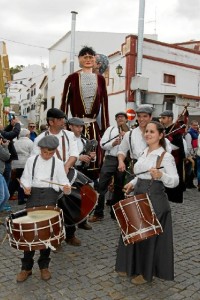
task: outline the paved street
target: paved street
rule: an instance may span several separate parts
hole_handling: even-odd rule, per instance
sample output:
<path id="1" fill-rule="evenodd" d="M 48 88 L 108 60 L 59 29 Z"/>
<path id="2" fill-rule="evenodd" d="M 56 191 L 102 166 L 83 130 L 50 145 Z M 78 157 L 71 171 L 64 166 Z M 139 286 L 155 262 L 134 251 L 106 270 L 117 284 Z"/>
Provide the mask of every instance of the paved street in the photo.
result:
<path id="1" fill-rule="evenodd" d="M 32 274 L 25 283 L 16 283 L 16 275 L 20 269 L 20 258 L 22 253 L 10 247 L 7 239 L 0 247 L 0 300 L 54 300 L 103 300 L 115 300 L 119 299 L 128 300 L 160 300 L 167 299 L 171 300 L 188 299 L 200 300 L 200 220 L 199 216 L 200 210 L 200 193 L 195 189 L 185 191 L 185 197 L 184 204 L 171 204 L 172 209 L 174 233 L 175 261 L 175 280 L 171 282 L 156 279 L 150 284 L 145 284 L 141 286 L 135 286 L 130 282 L 130 278 L 122 277 L 118 277 L 114 270 L 117 243 L 119 236 L 119 228 L 115 221 L 110 219 L 109 210 L 106 206 L 106 215 L 104 221 L 92 225 L 94 230 L 88 231 L 77 229 L 77 235 L 82 241 L 82 247 L 75 247 L 62 243 L 61 249 L 57 252 L 51 254 L 52 260 L 50 265 L 50 269 L 52 273 L 52 278 L 47 282 L 40 280 L 40 274 L 36 262 Z M 5 228 L 0 225 L 0 241 L 1 243 L 5 235 Z M 10 201 L 14 211 L 20 210 L 22 207 L 17 206 L 15 201 Z M 35 256 L 37 262 L 38 253 Z M 1 214 L 0 219 L 4 219 Z"/>

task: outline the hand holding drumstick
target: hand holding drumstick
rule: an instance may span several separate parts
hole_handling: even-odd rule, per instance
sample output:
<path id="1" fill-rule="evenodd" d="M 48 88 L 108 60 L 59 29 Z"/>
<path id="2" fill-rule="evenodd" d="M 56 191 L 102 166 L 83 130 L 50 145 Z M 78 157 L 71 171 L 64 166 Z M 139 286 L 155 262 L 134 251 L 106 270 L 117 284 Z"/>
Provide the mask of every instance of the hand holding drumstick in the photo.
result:
<path id="1" fill-rule="evenodd" d="M 134 187 L 132 183 L 130 182 L 128 183 L 124 186 L 123 191 L 126 193 L 124 194 L 129 194 L 132 190 L 133 192 Z"/>
<path id="2" fill-rule="evenodd" d="M 17 178 L 17 180 L 23 189 L 25 194 L 27 195 L 31 195 L 31 187 L 25 187 L 20 180 L 20 179 Z"/>

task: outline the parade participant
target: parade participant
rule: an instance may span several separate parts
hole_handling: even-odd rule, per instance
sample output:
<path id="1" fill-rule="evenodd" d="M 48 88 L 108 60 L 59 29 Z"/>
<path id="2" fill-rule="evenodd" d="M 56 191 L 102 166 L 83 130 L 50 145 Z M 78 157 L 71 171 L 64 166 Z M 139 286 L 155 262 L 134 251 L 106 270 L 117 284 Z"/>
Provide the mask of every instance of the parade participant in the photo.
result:
<path id="1" fill-rule="evenodd" d="M 58 138 L 52 135 L 48 135 L 39 140 L 38 145 L 41 151 L 39 155 L 32 156 L 27 160 L 24 171 L 20 180 L 21 186 L 24 190 L 25 194 L 28 195 L 28 199 L 26 205 L 27 208 L 44 206 L 46 205 L 55 206 L 61 189 L 65 194 L 69 194 L 71 191 L 71 187 L 65 173 L 65 170 L 62 162 L 56 157 L 54 155 L 59 144 Z M 24 256 L 22 259 L 22 263 L 21 272 L 17 276 L 17 282 L 22 282 L 26 280 L 32 273 L 32 269 L 34 262 L 33 258 L 36 251 L 24 251 Z M 48 268 L 49 266 L 51 248 L 40 250 L 40 256 L 38 260 L 38 264 L 41 272 L 41 279 L 45 280 L 49 280 L 51 278 L 51 274 Z M 59 183 L 56 185 L 52 183 L 47 183 L 42 180 L 49 181 Z"/>
<path id="2" fill-rule="evenodd" d="M 105 78 L 101 74 L 97 74 L 93 73 L 93 69 L 95 62 L 95 51 L 90 47 L 85 46 L 85 47 L 81 49 L 78 55 L 79 63 L 82 70 L 69 75 L 64 84 L 61 106 L 62 111 L 66 112 L 67 117 L 69 113 L 69 107 L 73 117 L 83 118 L 85 125 L 83 134 L 89 139 L 95 139 L 99 142 L 102 135 L 109 125 L 108 101 Z M 101 149 L 100 145 L 98 145 L 96 153 L 97 157 L 93 167 L 94 171 L 96 170 L 95 179 L 99 178 L 99 171 L 102 164 L 103 153 Z"/>
<path id="3" fill-rule="evenodd" d="M 84 148 L 87 142 L 86 138 L 83 136 L 82 132 L 84 127 L 84 123 L 82 119 L 75 117 L 68 119 L 68 124 L 70 129 L 74 134 L 77 142 L 79 153 L 79 157 L 75 164 L 75 168 L 90 178 L 92 178 L 90 176 L 91 172 L 86 170 L 88 169 L 84 167 L 86 163 L 88 167 L 89 169 L 90 167 L 90 163 L 96 159 L 96 153 L 93 148 L 89 153 L 84 153 Z M 79 228 L 87 230 L 91 230 L 93 228 L 87 222 L 87 220 L 86 220 L 78 224 L 78 229 Z"/>
<path id="4" fill-rule="evenodd" d="M 155 212 L 163 228 L 163 233 L 149 238 L 143 241 L 138 242 L 125 246 L 121 237 L 118 246 L 116 264 L 116 270 L 120 276 L 136 276 L 130 281 L 137 285 L 147 282 L 151 282 L 154 276 L 158 277 L 165 280 L 173 280 L 174 278 L 173 240 L 172 233 L 172 228 L 171 211 L 168 199 L 163 186 L 172 187 L 170 188 L 177 186 L 179 180 L 174 159 L 172 155 L 166 152 L 166 146 L 164 136 L 164 128 L 159 122 L 151 121 L 146 127 L 144 137 L 148 146 L 143 153 L 138 159 L 134 166 L 134 172 L 136 176 L 132 181 L 125 185 L 124 189 L 127 194 L 134 189 L 134 193 L 135 195 L 149 192 L 151 201 Z M 157 162 L 162 157 L 161 163 L 162 169 L 156 169 Z"/>
<path id="5" fill-rule="evenodd" d="M 113 175 L 114 177 L 114 191 L 111 203 L 112 206 L 124 197 L 122 190 L 123 183 L 124 185 L 125 172 L 118 172 L 118 160 L 117 156 L 118 150 L 126 130 L 130 130 L 126 124 L 127 120 L 127 116 L 125 112 L 118 112 L 115 116 L 116 126 L 110 126 L 105 132 L 101 140 L 100 144 L 102 148 L 105 152 L 105 158 L 100 172 L 99 185 L 99 193 L 98 202 L 96 206 L 94 211 L 94 215 L 89 218 L 89 222 L 95 222 L 103 220 L 104 215 L 105 195 L 108 190 L 109 183 L 111 182 Z M 112 208 L 110 213 L 113 220 L 115 217 Z"/>
<path id="6" fill-rule="evenodd" d="M 5 179 L 3 175 L 5 167 L 5 161 L 7 161 L 9 159 L 10 155 L 8 148 L 8 141 L 4 140 L 3 136 L 0 133 L 0 212 L 4 207 L 4 205 L 7 200 L 8 200 L 10 195 L 8 189 Z"/>
<path id="7" fill-rule="evenodd" d="M 138 107 L 137 111 L 136 109 L 137 118 L 139 126 L 124 135 L 123 139 L 119 147 L 118 156 L 118 160 L 119 164 L 118 166 L 118 170 L 122 172 L 126 170 L 125 159 L 127 156 L 127 152 L 130 151 L 130 156 L 132 160 L 133 164 L 134 164 L 141 155 L 146 147 L 146 142 L 144 138 L 144 134 L 147 124 L 151 121 L 152 115 L 152 108 L 148 106 L 143 105 L 143 106 Z"/>
<path id="8" fill-rule="evenodd" d="M 173 122 L 173 118 L 174 116 L 172 111 L 168 110 L 166 110 L 160 114 L 160 120 L 161 124 L 165 127 L 165 133 L 171 144 L 172 148 L 172 152 L 171 152 L 175 159 L 177 169 L 179 177 L 179 185 L 173 188 L 166 188 L 167 196 L 168 194 L 169 201 L 178 203 L 182 203 L 183 201 L 183 191 L 185 191 L 184 177 L 183 174 L 184 174 L 183 167 L 184 163 L 183 162 L 185 158 L 185 154 L 183 141 L 183 137 L 182 132 L 177 131 L 173 134 L 169 134 L 174 128 L 175 130 L 175 125 Z"/>
<path id="9" fill-rule="evenodd" d="M 36 126 L 34 122 L 29 122 L 28 125 L 28 129 L 30 132 L 30 138 L 34 143 L 34 141 L 37 136 L 36 130 Z"/>
<path id="10" fill-rule="evenodd" d="M 77 144 L 74 134 L 70 131 L 64 129 L 65 119 L 66 115 L 60 110 L 56 108 L 52 108 L 47 111 L 47 123 L 49 127 L 48 131 L 43 132 L 34 140 L 34 144 L 32 152 L 32 155 L 41 153 L 38 145 L 39 140 L 47 135 L 52 135 L 56 136 L 59 140 L 59 144 L 56 151 L 56 155 L 59 159 L 63 161 L 66 174 L 68 174 L 70 168 L 73 167 L 79 155 Z M 81 243 L 79 239 L 75 237 L 73 227 L 66 227 L 66 242 L 71 245 L 79 246 Z"/>

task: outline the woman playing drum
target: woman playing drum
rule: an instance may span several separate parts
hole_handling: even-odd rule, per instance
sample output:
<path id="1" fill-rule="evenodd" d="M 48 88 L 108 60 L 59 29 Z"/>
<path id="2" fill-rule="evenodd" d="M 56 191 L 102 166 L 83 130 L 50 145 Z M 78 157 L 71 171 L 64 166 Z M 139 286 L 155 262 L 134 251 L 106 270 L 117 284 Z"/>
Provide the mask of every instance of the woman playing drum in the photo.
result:
<path id="1" fill-rule="evenodd" d="M 56 149 L 59 144 L 58 138 L 52 135 L 47 135 L 39 141 L 38 145 L 41 149 L 41 155 L 32 156 L 27 160 L 24 171 L 20 180 L 22 186 L 26 195 L 29 195 L 26 206 L 28 208 L 46 206 L 56 206 L 57 199 L 59 194 L 59 188 L 61 188 L 65 194 L 69 194 L 71 191 L 71 187 L 65 173 L 64 166 L 61 160 L 54 156 Z M 21 272 L 17 276 L 17 282 L 22 282 L 26 280 L 28 276 L 32 274 L 32 269 L 34 261 L 33 259 L 35 252 L 34 250 L 32 251 L 24 251 L 24 256 L 22 259 L 22 268 Z M 47 280 L 51 278 L 51 274 L 48 269 L 50 258 L 49 258 L 51 249 L 48 247 L 45 249 L 40 250 L 40 256 L 38 262 L 39 267 L 41 272 L 41 277 L 43 280 Z M 57 185 L 53 184 L 55 181 Z"/>
<path id="2" fill-rule="evenodd" d="M 146 282 L 151 282 L 154 275 L 155 276 L 167 280 L 173 280 L 174 278 L 173 240 L 172 233 L 172 228 L 171 211 L 168 199 L 165 191 L 165 187 L 173 188 L 178 185 L 179 179 L 176 168 L 175 162 L 173 156 L 165 151 L 164 127 L 158 122 L 152 121 L 146 126 L 145 139 L 148 146 L 144 151 L 142 155 L 138 160 L 134 167 L 134 172 L 137 176 L 130 182 L 124 186 L 125 191 L 127 194 L 134 189 L 134 195 L 148 193 L 150 197 L 152 204 L 158 219 L 161 224 L 163 229 L 163 233 L 139 242 L 125 246 L 121 236 L 119 242 L 116 263 L 116 270 L 120 276 L 126 275 L 134 277 L 131 281 L 135 284 L 142 284 Z M 162 153 L 164 154 L 161 164 L 161 168 L 156 169 L 157 160 L 161 157 Z"/>

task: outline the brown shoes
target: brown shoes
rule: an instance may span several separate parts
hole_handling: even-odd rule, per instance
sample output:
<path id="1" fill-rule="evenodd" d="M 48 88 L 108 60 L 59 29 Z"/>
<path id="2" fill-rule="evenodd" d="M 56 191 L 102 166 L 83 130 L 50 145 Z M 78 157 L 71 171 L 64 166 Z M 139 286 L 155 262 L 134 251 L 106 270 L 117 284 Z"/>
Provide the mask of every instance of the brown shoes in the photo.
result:
<path id="1" fill-rule="evenodd" d="M 117 272 L 117 273 L 120 277 L 124 277 L 128 275 L 127 274 L 126 272 Z"/>
<path id="2" fill-rule="evenodd" d="M 80 223 L 79 225 L 78 223 L 78 228 L 86 230 L 91 230 L 92 228 L 92 226 L 87 223 Z"/>
<path id="3" fill-rule="evenodd" d="M 74 246 L 80 246 L 81 245 L 81 241 L 77 238 L 75 236 L 71 238 L 66 238 L 65 240 L 67 244 Z"/>
<path id="4" fill-rule="evenodd" d="M 140 275 L 136 277 L 131 280 L 131 282 L 135 284 L 136 285 L 141 285 L 147 282 L 142 275 Z"/>
<path id="5" fill-rule="evenodd" d="M 89 217 L 88 221 L 91 222 L 96 222 L 104 220 L 103 219 L 103 217 L 101 217 L 93 215 L 94 216 Z"/>
<path id="6" fill-rule="evenodd" d="M 27 279 L 31 274 L 32 276 L 32 270 L 22 270 L 17 276 L 16 280 L 18 281 L 16 282 L 24 282 L 26 279 L 27 281 Z"/>
<path id="7" fill-rule="evenodd" d="M 49 270 L 47 268 L 45 269 L 40 269 L 41 273 L 41 279 L 46 281 L 50 279 L 51 278 L 51 274 Z"/>

